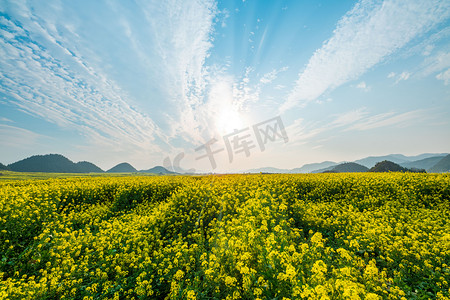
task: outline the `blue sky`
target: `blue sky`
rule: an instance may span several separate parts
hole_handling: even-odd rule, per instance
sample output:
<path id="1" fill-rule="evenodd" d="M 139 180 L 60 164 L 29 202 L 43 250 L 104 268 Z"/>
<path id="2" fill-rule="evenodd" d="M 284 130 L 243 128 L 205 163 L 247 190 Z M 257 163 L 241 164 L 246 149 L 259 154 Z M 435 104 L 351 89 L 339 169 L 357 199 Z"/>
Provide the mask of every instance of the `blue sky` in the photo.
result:
<path id="1" fill-rule="evenodd" d="M 0 1 L 0 162 L 7 164 L 35 154 L 60 153 L 75 161 L 89 160 L 106 169 L 126 160 L 139 169 L 160 165 L 183 152 L 182 167 L 200 170 L 213 170 L 202 145 L 215 139 L 210 145 L 215 154 L 216 172 L 247 169 L 265 166 L 284 168 L 299 167 L 305 163 L 328 160 L 351 161 L 365 156 L 398 153 L 413 155 L 426 152 L 450 152 L 450 1 L 407 1 L 397 0 L 375 1 L 194 1 Z M 288 139 L 267 140 L 264 149 L 256 142 L 254 126 L 279 116 Z M 253 146 L 246 149 L 232 148 L 231 159 L 226 147 L 225 137 L 239 136 L 239 146 L 244 140 Z"/>

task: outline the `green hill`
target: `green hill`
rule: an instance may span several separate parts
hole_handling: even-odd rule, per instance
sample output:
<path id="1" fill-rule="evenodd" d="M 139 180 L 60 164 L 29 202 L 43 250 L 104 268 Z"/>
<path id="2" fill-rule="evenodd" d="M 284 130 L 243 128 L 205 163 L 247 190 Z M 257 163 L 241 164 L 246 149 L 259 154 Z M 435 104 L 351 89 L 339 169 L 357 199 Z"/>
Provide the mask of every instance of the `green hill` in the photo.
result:
<path id="1" fill-rule="evenodd" d="M 170 171 L 165 168 L 161 166 L 156 166 L 152 168 L 147 170 L 142 170 L 138 172 L 142 173 L 146 173 L 161 174 L 177 174 L 177 173 Z"/>
<path id="2" fill-rule="evenodd" d="M 121 163 L 106 171 L 108 173 L 126 173 L 137 172 L 137 171 L 133 166 L 128 163 L 124 162 L 125 163 Z"/>
<path id="3" fill-rule="evenodd" d="M 100 168 L 94 164 L 86 161 L 82 161 L 75 164 L 79 173 L 103 173 L 104 171 Z"/>
<path id="4" fill-rule="evenodd" d="M 1 163 L 0 164 L 0 170 L 8 170 L 8 167 L 4 165 Z"/>
<path id="5" fill-rule="evenodd" d="M 369 172 L 421 172 L 421 173 L 426 171 L 424 169 L 420 169 L 412 168 L 411 169 L 405 168 L 393 162 L 385 160 L 376 164 L 376 165 L 369 170 Z"/>
<path id="6" fill-rule="evenodd" d="M 443 172 L 450 172 L 450 154 L 444 157 L 431 168 L 427 171 L 432 172 L 440 173 Z"/>
<path id="7" fill-rule="evenodd" d="M 80 173 L 103 172 L 100 168 L 93 164 L 89 162 L 83 162 L 75 163 L 70 160 L 62 155 L 58 154 L 49 154 L 45 155 L 38 155 L 32 156 L 14 163 L 8 165 L 8 169 L 12 171 L 21 172 L 37 172 L 60 173 Z"/>
<path id="8" fill-rule="evenodd" d="M 41 172 L 64 173 L 78 173 L 76 165 L 70 160 L 63 156 L 59 154 L 50 154 L 46 155 L 38 155 L 27 158 L 11 164 L 8 166 L 11 171 L 24 172 Z"/>
<path id="9" fill-rule="evenodd" d="M 328 170 L 337 165 L 337 163 L 335 162 L 329 161 L 325 161 L 320 163 L 316 163 L 306 164 L 299 168 L 295 168 L 290 171 L 289 173 L 313 173 L 320 172 L 320 170 L 325 171 L 323 170 Z"/>
<path id="10" fill-rule="evenodd" d="M 443 158 L 445 156 L 434 156 L 436 157 L 431 157 L 419 160 L 403 163 L 399 164 L 403 167 L 408 168 L 412 168 L 425 169 L 427 170 L 431 168 Z"/>
<path id="11" fill-rule="evenodd" d="M 391 161 L 384 160 L 384 161 L 376 163 L 375 166 L 370 169 L 369 172 L 406 172 L 408 169 L 401 166 Z"/>
<path id="12" fill-rule="evenodd" d="M 330 171 L 332 171 L 340 173 L 347 172 L 365 172 L 369 170 L 370 169 L 360 164 L 352 162 L 346 162 L 348 163 L 343 163 L 336 166 Z"/>

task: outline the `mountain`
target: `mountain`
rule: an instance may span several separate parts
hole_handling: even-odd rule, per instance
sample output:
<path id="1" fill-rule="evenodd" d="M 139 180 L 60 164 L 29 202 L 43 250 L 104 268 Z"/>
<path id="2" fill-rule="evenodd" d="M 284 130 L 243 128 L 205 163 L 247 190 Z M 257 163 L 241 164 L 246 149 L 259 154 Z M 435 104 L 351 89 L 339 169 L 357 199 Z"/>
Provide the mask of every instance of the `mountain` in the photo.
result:
<path id="1" fill-rule="evenodd" d="M 408 168 L 412 168 L 425 169 L 427 170 L 434 166 L 437 163 L 444 157 L 442 156 L 435 156 L 427 158 L 399 164 L 403 167 Z"/>
<path id="2" fill-rule="evenodd" d="M 414 161 L 420 160 L 424 159 L 438 156 L 443 157 L 449 154 L 450 153 L 424 153 L 419 155 L 413 156 L 406 156 L 411 162 Z"/>
<path id="3" fill-rule="evenodd" d="M 450 154 L 444 157 L 432 167 L 427 171 L 430 172 L 450 172 Z"/>
<path id="4" fill-rule="evenodd" d="M 401 154 L 389 154 L 391 155 L 379 156 L 370 156 L 362 159 L 356 160 L 353 162 L 360 164 L 369 168 L 373 167 L 379 162 L 385 161 L 389 161 L 397 164 L 409 162 L 410 160 L 405 156 Z"/>
<path id="5" fill-rule="evenodd" d="M 128 163 L 124 162 L 125 163 L 121 163 L 106 171 L 108 173 L 126 173 L 137 172 L 137 171 L 133 166 Z"/>
<path id="6" fill-rule="evenodd" d="M 433 161 L 437 162 L 439 159 L 436 157 L 443 157 L 449 153 L 423 153 L 423 154 L 412 156 L 407 156 L 400 154 L 391 154 L 383 156 L 371 156 L 356 160 L 353 162 L 368 168 L 374 167 L 376 163 L 386 160 L 402 165 L 407 164 L 410 164 L 404 167 L 410 168 L 427 169 L 434 165 Z M 294 168 L 286 173 L 320 173 L 333 170 L 333 166 L 334 167 L 340 164 L 335 162 L 329 161 L 325 161 L 320 163 L 316 163 L 306 164 L 299 168 Z M 430 158 L 430 160 L 424 161 L 420 161 L 427 159 Z"/>
<path id="7" fill-rule="evenodd" d="M 24 172 L 40 172 L 63 173 L 81 173 L 100 172 L 104 172 L 100 168 L 93 164 L 89 162 L 83 162 L 75 163 L 70 160 L 62 155 L 58 154 L 50 154 L 46 155 L 38 155 L 30 157 L 8 165 L 8 167 L 11 171 Z"/>
<path id="8" fill-rule="evenodd" d="M 0 164 L 0 170 L 8 170 L 8 167 L 4 165 L 1 163 Z"/>
<path id="9" fill-rule="evenodd" d="M 290 170 L 284 169 L 275 168 L 271 167 L 261 167 L 263 168 L 251 169 L 244 172 L 245 173 L 290 173 Z"/>
<path id="10" fill-rule="evenodd" d="M 156 166 L 147 170 L 142 170 L 138 171 L 141 173 L 145 173 L 162 174 L 179 174 L 168 170 L 165 168 L 161 166 Z"/>
<path id="11" fill-rule="evenodd" d="M 100 168 L 94 164 L 86 161 L 82 161 L 75 164 L 77 168 L 79 173 L 103 173 L 104 171 Z"/>
<path id="12" fill-rule="evenodd" d="M 401 166 L 391 161 L 384 160 L 384 161 L 376 163 L 377 164 L 368 171 L 371 172 L 405 172 L 409 170 Z"/>
<path id="13" fill-rule="evenodd" d="M 334 172 L 342 173 L 345 172 L 365 172 L 369 170 L 368 168 L 360 164 L 359 164 L 352 162 L 346 162 L 348 163 L 343 163 L 333 167 L 334 168 L 329 171 Z"/>
<path id="14" fill-rule="evenodd" d="M 77 173 L 78 170 L 75 164 L 70 160 L 63 156 L 59 154 L 49 154 L 47 155 L 38 155 L 30 157 L 8 165 L 8 168 L 13 171 L 22 172 L 42 172 L 65 173 Z"/>
<path id="15" fill-rule="evenodd" d="M 338 163 L 330 161 L 323 161 L 325 162 L 317 163 L 306 164 L 299 168 L 295 168 L 288 172 L 291 173 L 308 173 L 321 169 L 325 169 L 331 167 L 336 166 Z"/>
<path id="16" fill-rule="evenodd" d="M 337 173 L 334 171 L 332 171 L 335 166 L 334 164 L 333 166 L 331 166 L 324 168 L 311 171 L 310 173 Z"/>
<path id="17" fill-rule="evenodd" d="M 400 154 L 391 154 L 383 156 L 371 156 L 361 159 L 353 161 L 369 168 L 373 167 L 376 163 L 381 162 L 385 160 L 393 162 L 400 165 L 406 164 L 406 163 L 425 159 L 438 156 L 444 156 L 449 153 L 426 153 L 418 155 L 412 156 L 407 156 Z M 411 167 L 415 168 L 414 166 Z"/>

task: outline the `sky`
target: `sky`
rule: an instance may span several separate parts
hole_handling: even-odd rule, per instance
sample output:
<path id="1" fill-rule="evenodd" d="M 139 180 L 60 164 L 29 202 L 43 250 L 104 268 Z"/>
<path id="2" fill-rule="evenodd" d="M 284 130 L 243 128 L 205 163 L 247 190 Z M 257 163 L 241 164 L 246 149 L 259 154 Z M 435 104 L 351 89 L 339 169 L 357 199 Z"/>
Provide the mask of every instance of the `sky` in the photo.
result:
<path id="1" fill-rule="evenodd" d="M 121 162 L 129 162 L 138 169 L 147 169 L 156 165 L 210 172 L 227 172 L 261 167 L 294 168 L 307 163 L 326 161 L 352 161 L 363 157 L 396 153 L 409 155 L 450 152 L 450 0 L 322 1 L 318 0 L 290 1 L 271 0 L 219 1 L 208 0 L 128 1 L 55 1 L 0 1 L 0 163 L 7 164 L 37 154 L 59 153 L 74 161 L 91 161 L 106 170 Z"/>

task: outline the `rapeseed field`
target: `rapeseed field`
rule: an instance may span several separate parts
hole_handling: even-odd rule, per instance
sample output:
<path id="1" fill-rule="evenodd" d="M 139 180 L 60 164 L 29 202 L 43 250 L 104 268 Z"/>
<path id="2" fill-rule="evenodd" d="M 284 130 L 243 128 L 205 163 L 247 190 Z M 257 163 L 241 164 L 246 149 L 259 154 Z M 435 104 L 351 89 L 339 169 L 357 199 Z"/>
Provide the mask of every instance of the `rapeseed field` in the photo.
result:
<path id="1" fill-rule="evenodd" d="M 0 299 L 291 299 L 450 299 L 450 174 L 368 173 L 359 174 L 247 175 L 206 176 L 104 177 L 11 181 L 0 182 Z"/>

